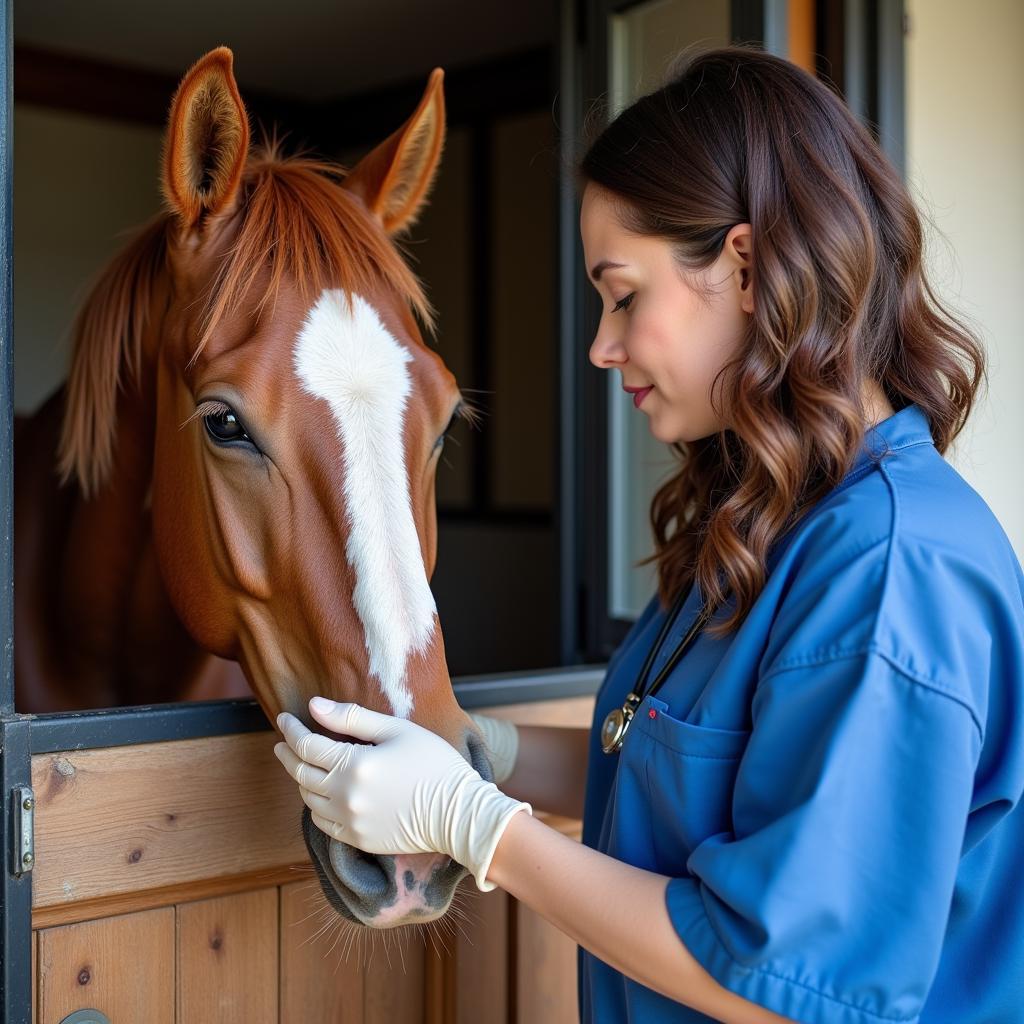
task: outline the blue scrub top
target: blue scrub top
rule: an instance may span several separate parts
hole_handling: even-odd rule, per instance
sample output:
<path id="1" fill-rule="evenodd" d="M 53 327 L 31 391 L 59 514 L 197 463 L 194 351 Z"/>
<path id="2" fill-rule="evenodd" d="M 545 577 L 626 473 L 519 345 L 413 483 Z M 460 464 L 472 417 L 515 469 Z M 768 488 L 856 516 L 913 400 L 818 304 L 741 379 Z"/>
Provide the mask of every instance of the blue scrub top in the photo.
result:
<path id="1" fill-rule="evenodd" d="M 641 703 L 619 754 L 605 755 L 598 740 L 604 716 L 629 692 L 666 613 L 653 598 L 611 660 L 597 699 L 590 743 L 582 843 L 627 863 L 669 876 L 665 902 L 673 928 L 692 955 L 726 989 L 803 1024 L 1021 1024 L 1024 1013 L 1024 573 L 1001 526 L 987 505 L 935 449 L 924 411 L 911 404 L 870 429 L 856 463 L 840 484 L 771 548 L 766 585 L 739 631 L 717 640 L 701 635 L 656 694 Z M 641 985 L 579 948 L 579 1004 L 583 1024 L 693 1022 L 713 1019 Z M 700 610 L 701 596 L 694 587 L 651 672 L 652 679 Z"/>

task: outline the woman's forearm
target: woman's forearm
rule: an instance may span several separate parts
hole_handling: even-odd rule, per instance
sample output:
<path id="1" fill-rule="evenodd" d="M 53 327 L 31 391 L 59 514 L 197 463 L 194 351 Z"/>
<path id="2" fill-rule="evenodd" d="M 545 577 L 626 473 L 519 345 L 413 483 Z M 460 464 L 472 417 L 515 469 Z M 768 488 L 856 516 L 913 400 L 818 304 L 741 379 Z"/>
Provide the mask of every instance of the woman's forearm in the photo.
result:
<path id="1" fill-rule="evenodd" d="M 519 748 L 514 772 L 499 788 L 508 795 L 530 803 L 535 809 L 572 818 L 582 818 L 587 762 L 589 729 L 576 727 L 519 725 Z"/>
<path id="2" fill-rule="evenodd" d="M 486 877 L 605 962 L 650 988 L 726 1024 L 794 1024 L 789 1020 L 722 987 L 695 959 L 675 931 L 667 910 L 665 891 L 669 877 L 632 866 L 580 844 L 525 813 L 513 814 L 496 848 Z"/>

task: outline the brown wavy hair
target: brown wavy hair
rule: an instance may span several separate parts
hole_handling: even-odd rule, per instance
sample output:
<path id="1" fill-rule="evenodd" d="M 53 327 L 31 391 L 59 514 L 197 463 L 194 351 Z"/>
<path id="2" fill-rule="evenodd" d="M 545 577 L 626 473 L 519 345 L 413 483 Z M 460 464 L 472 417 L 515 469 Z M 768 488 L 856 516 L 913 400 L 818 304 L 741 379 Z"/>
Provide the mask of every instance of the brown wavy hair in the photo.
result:
<path id="1" fill-rule="evenodd" d="M 984 349 L 976 333 L 938 301 L 923 272 L 921 219 L 901 178 L 870 134 L 829 85 L 789 62 L 748 44 L 681 53 L 661 89 L 640 98 L 599 131 L 576 168 L 578 186 L 594 183 L 609 193 L 625 230 L 668 240 L 681 273 L 699 293 L 708 294 L 701 275 L 720 255 L 728 230 L 737 223 L 751 223 L 754 306 L 737 358 L 724 365 L 712 385 L 711 405 L 731 428 L 697 441 L 672 443 L 680 468 L 657 490 L 650 509 L 656 552 L 637 564 L 657 563 L 659 599 L 664 605 L 696 579 L 703 597 L 717 608 L 734 593 L 735 612 L 707 631 L 718 637 L 740 626 L 765 583 L 771 545 L 844 478 L 864 441 L 863 386 L 874 378 L 896 411 L 915 402 L 927 417 L 936 448 L 943 454 L 964 425 L 986 373 Z"/>

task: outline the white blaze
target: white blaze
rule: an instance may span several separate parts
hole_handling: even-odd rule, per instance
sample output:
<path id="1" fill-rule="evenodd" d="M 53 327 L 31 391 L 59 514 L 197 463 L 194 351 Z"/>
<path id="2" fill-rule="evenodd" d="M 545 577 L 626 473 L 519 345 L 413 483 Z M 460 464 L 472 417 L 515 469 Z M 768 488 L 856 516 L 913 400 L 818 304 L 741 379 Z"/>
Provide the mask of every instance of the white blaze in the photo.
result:
<path id="1" fill-rule="evenodd" d="M 411 382 L 406 365 L 413 357 L 384 326 L 374 308 L 359 295 L 353 295 L 351 312 L 341 290 L 325 290 L 311 309 L 295 341 L 294 368 L 305 390 L 329 402 L 342 444 L 348 537 L 345 551 L 355 574 L 354 604 L 363 626 L 371 674 L 378 678 L 396 716 L 408 718 L 413 701 L 406 679 L 406 659 L 426 648 L 434 628 L 435 602 L 427 579 L 411 507 L 403 441 L 403 417 Z"/>

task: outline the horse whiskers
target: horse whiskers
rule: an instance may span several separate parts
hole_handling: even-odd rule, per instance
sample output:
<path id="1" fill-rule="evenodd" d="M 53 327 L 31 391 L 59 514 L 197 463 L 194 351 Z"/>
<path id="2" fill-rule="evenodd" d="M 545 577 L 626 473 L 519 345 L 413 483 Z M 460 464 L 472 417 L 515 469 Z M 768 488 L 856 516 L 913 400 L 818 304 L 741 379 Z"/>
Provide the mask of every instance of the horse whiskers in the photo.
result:
<path id="1" fill-rule="evenodd" d="M 301 919 L 290 924 L 289 927 L 293 928 L 304 923 L 310 919 L 319 915 L 329 906 L 325 901 L 324 905 L 315 909 Z"/>
<path id="2" fill-rule="evenodd" d="M 359 930 L 355 928 L 349 929 L 349 936 L 342 953 L 341 958 L 347 959 L 353 945 L 355 944 L 359 934 Z"/>
<path id="3" fill-rule="evenodd" d="M 339 918 L 331 917 L 310 937 L 300 944 L 299 949 L 312 943 L 324 933 L 334 926 Z"/>
<path id="4" fill-rule="evenodd" d="M 340 922 L 337 927 L 337 936 L 336 934 L 330 947 L 321 959 L 326 959 L 334 949 L 337 943 L 343 932 Z"/>

